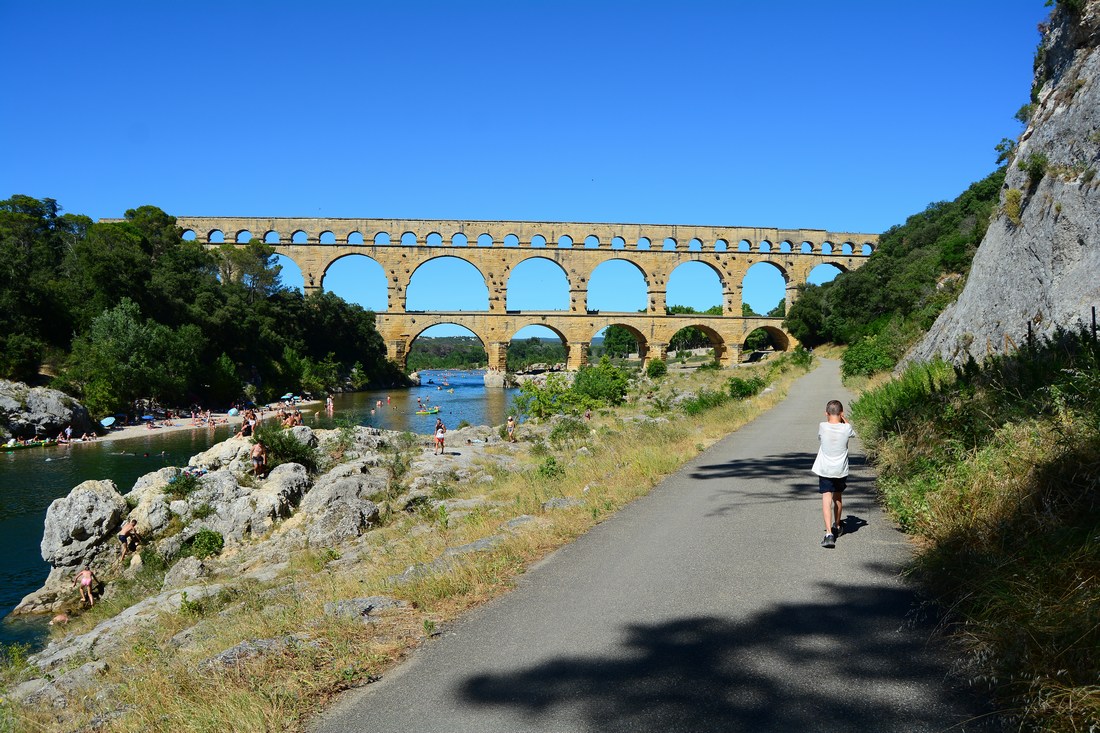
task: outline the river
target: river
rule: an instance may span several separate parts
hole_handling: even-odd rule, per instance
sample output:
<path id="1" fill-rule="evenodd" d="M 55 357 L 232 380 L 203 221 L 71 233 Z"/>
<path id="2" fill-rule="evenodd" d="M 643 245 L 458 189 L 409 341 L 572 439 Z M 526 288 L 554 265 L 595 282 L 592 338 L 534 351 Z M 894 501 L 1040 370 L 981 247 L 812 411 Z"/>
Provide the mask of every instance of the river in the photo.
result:
<path id="1" fill-rule="evenodd" d="M 124 494 L 140 476 L 165 466 L 185 466 L 190 457 L 231 436 L 235 428 L 220 426 L 215 429 L 201 429 L 155 434 L 124 440 L 85 443 L 0 453 L 0 580 L 0 617 L 5 617 L 24 596 L 40 587 L 50 568 L 41 558 L 40 546 L 46 509 L 54 499 L 67 495 L 74 486 L 88 479 L 112 479 Z M 438 416 L 452 429 L 463 421 L 476 425 L 502 425 L 515 389 L 485 389 L 482 371 L 447 371 L 423 370 L 421 387 L 360 392 L 336 395 L 332 417 L 326 414 L 322 405 L 305 407 L 306 424 L 316 428 L 331 428 L 341 422 L 426 434 L 430 433 Z M 27 642 L 37 646 L 44 638 L 44 619 L 5 619 L 0 624 L 0 643 Z M 415 415 L 418 396 L 428 404 L 441 407 L 438 415 Z"/>

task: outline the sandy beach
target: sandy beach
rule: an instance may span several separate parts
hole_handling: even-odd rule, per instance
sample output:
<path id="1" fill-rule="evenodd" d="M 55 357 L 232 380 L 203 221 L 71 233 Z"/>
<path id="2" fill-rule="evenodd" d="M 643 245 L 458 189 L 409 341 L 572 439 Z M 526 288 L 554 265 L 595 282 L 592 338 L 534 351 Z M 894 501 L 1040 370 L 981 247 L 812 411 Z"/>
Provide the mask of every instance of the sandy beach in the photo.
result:
<path id="1" fill-rule="evenodd" d="M 175 419 L 155 421 L 151 428 L 144 424 L 110 427 L 105 435 L 98 436 L 95 442 L 111 441 L 165 434 L 172 432 L 208 430 L 212 427 L 206 424 L 194 425 L 189 415 Z M 214 427 L 221 427 L 228 424 L 236 430 L 240 428 L 243 421 L 243 415 L 230 416 L 225 412 L 212 412 L 211 416 L 214 421 Z M 266 421 L 276 416 L 279 406 L 277 402 L 275 405 L 266 407 L 262 419 Z M 322 405 L 320 400 L 298 402 L 294 406 L 306 413 L 304 408 Z M 72 441 L 72 444 L 80 444 L 85 441 Z M 312 414 L 313 410 L 309 410 L 307 414 Z"/>

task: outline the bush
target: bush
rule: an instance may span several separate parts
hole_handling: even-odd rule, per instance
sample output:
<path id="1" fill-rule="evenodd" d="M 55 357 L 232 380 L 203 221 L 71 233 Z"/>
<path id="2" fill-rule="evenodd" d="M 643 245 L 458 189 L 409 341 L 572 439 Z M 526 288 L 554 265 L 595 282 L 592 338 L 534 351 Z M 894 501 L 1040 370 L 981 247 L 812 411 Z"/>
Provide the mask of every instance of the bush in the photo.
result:
<path id="1" fill-rule="evenodd" d="M 612 364 L 606 356 L 601 358 L 599 365 L 583 367 L 577 374 L 570 391 L 579 396 L 586 398 L 599 404 L 618 405 L 622 403 L 625 397 L 630 378 L 627 371 Z"/>
<path id="2" fill-rule="evenodd" d="M 169 481 L 168 485 L 165 490 L 165 494 L 172 499 L 177 500 L 184 499 L 200 487 L 199 477 L 186 473 L 180 473 Z"/>
<path id="3" fill-rule="evenodd" d="M 549 456 L 541 463 L 537 470 L 538 476 L 547 479 L 555 479 L 565 475 L 565 468 L 559 464 L 554 456 Z"/>
<path id="4" fill-rule="evenodd" d="M 737 377 L 733 377 L 728 380 L 728 395 L 734 399 L 741 400 L 749 398 L 757 395 L 766 387 L 766 381 L 757 375 L 747 379 Z"/>
<path id="5" fill-rule="evenodd" d="M 555 424 L 549 435 L 549 440 L 554 446 L 559 448 L 567 443 L 571 443 L 585 439 L 589 434 L 589 428 L 585 421 L 574 417 L 564 417 Z"/>
<path id="6" fill-rule="evenodd" d="M 202 559 L 220 554 L 224 546 L 224 539 L 220 533 L 209 529 L 201 529 L 194 537 L 185 544 L 180 556 L 191 556 Z"/>
<path id="7" fill-rule="evenodd" d="M 705 410 L 720 406 L 726 402 L 729 398 L 726 393 L 716 390 L 701 389 L 694 397 L 684 400 L 681 404 L 682 408 L 687 415 L 697 415 Z"/>
<path id="8" fill-rule="evenodd" d="M 646 366 L 646 375 L 652 379 L 657 379 L 667 374 L 668 369 L 667 364 L 664 360 L 656 359 L 651 359 Z"/>
<path id="9" fill-rule="evenodd" d="M 274 424 L 268 424 L 257 427 L 252 442 L 263 442 L 267 449 L 267 472 L 284 463 L 297 463 L 304 466 L 309 473 L 316 473 L 320 463 L 320 456 L 317 449 L 298 441 L 290 431 Z"/>
<path id="10" fill-rule="evenodd" d="M 1005 196 L 1004 210 L 1005 214 L 1012 224 L 1016 226 L 1020 225 L 1022 220 L 1021 216 L 1022 206 L 1022 190 L 1013 188 L 1006 191 Z"/>
<path id="11" fill-rule="evenodd" d="M 795 367 L 809 370 L 813 362 L 813 353 L 800 344 L 790 353 L 789 358 L 791 362 Z"/>
<path id="12" fill-rule="evenodd" d="M 885 344 L 879 339 L 874 336 L 866 336 L 847 348 L 842 359 L 842 373 L 844 377 L 861 376 L 870 376 L 878 372 L 889 370 L 896 365 L 896 359 Z"/>
<path id="13" fill-rule="evenodd" d="M 1036 187 L 1046 173 L 1049 165 L 1049 161 L 1046 155 L 1042 153 L 1030 153 L 1023 159 L 1019 161 L 1017 165 L 1018 169 L 1026 173 L 1031 187 Z"/>

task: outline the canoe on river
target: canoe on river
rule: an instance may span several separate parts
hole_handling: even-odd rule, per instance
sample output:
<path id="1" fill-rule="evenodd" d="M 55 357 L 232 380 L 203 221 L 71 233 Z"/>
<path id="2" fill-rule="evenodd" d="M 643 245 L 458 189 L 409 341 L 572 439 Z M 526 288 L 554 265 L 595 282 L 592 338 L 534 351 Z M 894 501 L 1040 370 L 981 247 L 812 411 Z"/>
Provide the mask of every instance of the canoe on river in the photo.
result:
<path id="1" fill-rule="evenodd" d="M 427 409 L 421 410 L 417 410 L 416 413 L 418 415 L 424 415 L 435 414 L 439 412 L 440 408 L 437 406 Z"/>
<path id="2" fill-rule="evenodd" d="M 37 447 L 46 447 L 58 445 L 56 440 L 42 440 L 40 441 L 31 441 L 25 444 L 17 443 L 3 444 L 0 448 L 5 451 L 11 451 Z"/>

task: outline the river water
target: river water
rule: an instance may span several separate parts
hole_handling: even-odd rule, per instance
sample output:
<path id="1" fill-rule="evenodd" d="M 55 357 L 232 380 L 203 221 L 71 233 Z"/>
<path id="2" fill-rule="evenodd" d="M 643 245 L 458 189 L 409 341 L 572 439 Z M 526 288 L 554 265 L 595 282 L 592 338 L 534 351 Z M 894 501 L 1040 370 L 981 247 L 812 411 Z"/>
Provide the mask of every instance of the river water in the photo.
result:
<path id="1" fill-rule="evenodd" d="M 75 444 L 0 453 L 0 618 L 5 617 L 24 596 L 40 587 L 50 568 L 41 558 L 40 546 L 46 509 L 54 499 L 65 496 L 77 484 L 90 479 L 112 479 L 124 494 L 140 476 L 166 466 L 184 466 L 190 457 L 231 436 L 237 427 L 219 426 L 214 429 L 183 430 L 123 440 Z M 307 426 L 332 429 L 339 421 L 429 435 L 438 416 L 452 429 L 464 420 L 473 425 L 498 425 L 504 422 L 515 389 L 485 389 L 482 371 L 447 371 L 421 370 L 421 387 L 372 391 L 336 395 L 332 417 L 326 414 L 322 405 L 303 407 Z M 21 642 L 40 643 L 44 636 L 44 618 L 0 621 L 0 643 Z M 427 404 L 441 407 L 438 415 L 415 415 L 418 397 Z"/>

